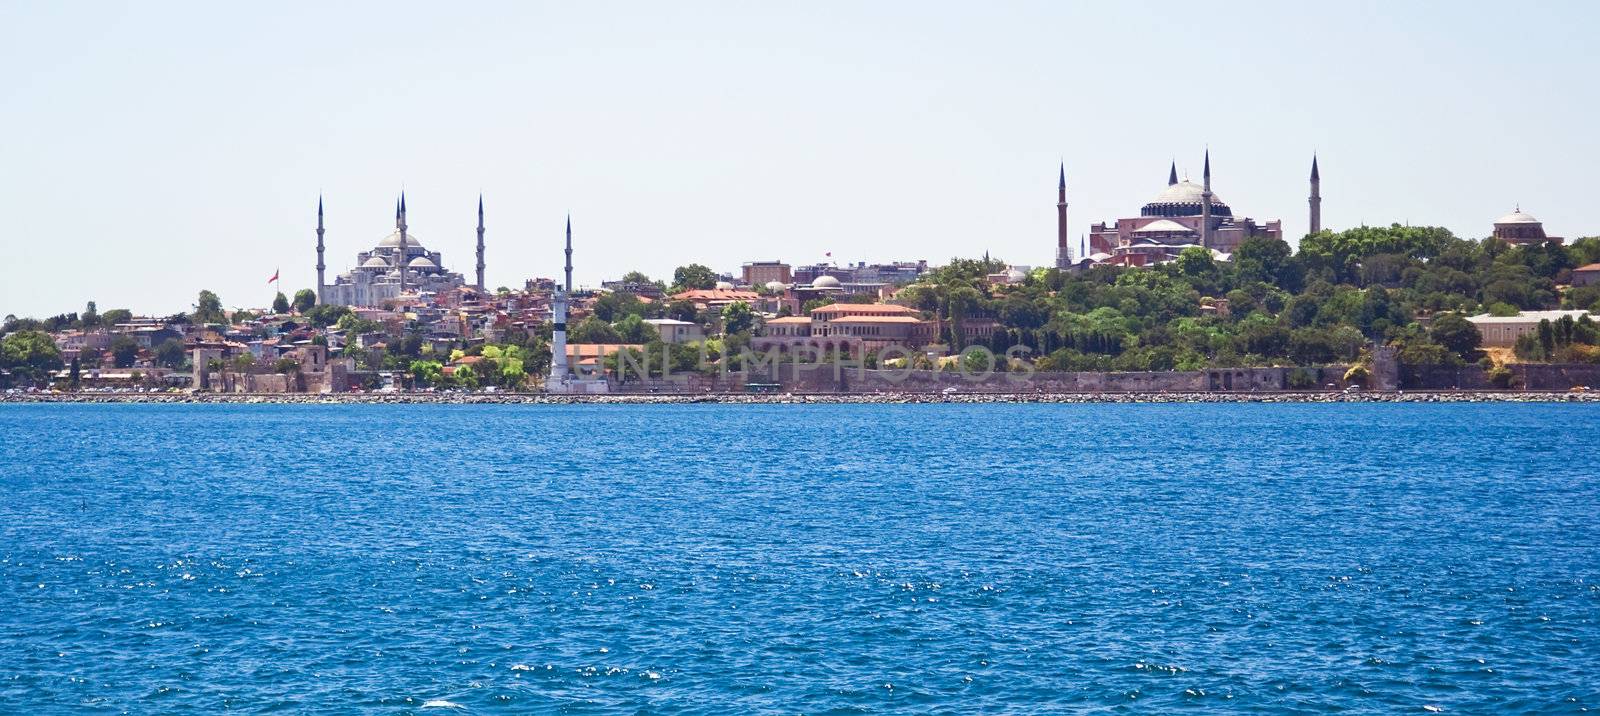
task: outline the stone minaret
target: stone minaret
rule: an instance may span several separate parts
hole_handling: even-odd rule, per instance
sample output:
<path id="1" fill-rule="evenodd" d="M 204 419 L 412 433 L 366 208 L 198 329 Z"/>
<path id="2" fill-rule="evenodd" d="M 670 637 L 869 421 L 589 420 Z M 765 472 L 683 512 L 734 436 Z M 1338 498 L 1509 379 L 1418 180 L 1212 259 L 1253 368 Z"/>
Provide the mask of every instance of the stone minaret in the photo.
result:
<path id="1" fill-rule="evenodd" d="M 1068 231 L 1068 204 L 1066 198 L 1066 188 L 1063 162 L 1060 169 L 1060 177 L 1058 185 L 1058 241 L 1056 263 L 1057 268 L 1066 268 L 1072 264 L 1072 253 Z"/>
<path id="2" fill-rule="evenodd" d="M 317 225 L 316 229 L 317 239 L 316 251 L 317 255 L 316 272 L 316 289 L 317 303 L 322 304 L 325 284 L 324 239 L 323 206 L 322 198 L 319 194 L 317 214 Z"/>
<path id="3" fill-rule="evenodd" d="M 408 242 L 407 229 L 405 195 L 402 191 L 397 211 L 397 229 L 400 237 L 399 246 L 398 266 L 400 281 L 399 292 L 403 295 L 406 289 L 407 247 Z"/>
<path id="4" fill-rule="evenodd" d="M 1211 205 L 1212 201 L 1211 180 L 1211 173 L 1209 161 L 1209 150 L 1206 149 L 1203 172 L 1201 246 L 1210 250 L 1212 229 L 1211 222 Z"/>
<path id="5" fill-rule="evenodd" d="M 1320 177 L 1317 159 L 1314 153 L 1310 177 L 1309 216 L 1309 234 L 1315 234 L 1321 230 L 1321 214 Z"/>
<path id="6" fill-rule="evenodd" d="M 553 296 L 552 309 L 551 373 L 546 383 L 546 392 L 566 392 L 568 385 L 568 363 L 566 345 L 566 332 L 567 302 L 571 284 L 571 225 L 569 216 L 567 220 L 566 235 L 566 256 L 565 283 L 557 286 Z"/>
<path id="7" fill-rule="evenodd" d="M 476 231 L 477 236 L 476 253 L 477 260 L 476 269 L 477 286 L 481 291 L 486 290 L 484 277 L 485 267 L 484 253 L 485 249 L 484 236 L 485 234 L 483 200 L 480 192 L 478 207 L 478 223 Z"/>

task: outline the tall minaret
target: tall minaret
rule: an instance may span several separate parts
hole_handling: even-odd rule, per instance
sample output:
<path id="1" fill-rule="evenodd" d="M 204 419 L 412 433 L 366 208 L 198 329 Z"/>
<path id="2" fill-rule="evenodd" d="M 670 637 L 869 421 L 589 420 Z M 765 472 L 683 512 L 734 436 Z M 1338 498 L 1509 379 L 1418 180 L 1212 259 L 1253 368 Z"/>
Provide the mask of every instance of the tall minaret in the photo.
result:
<path id="1" fill-rule="evenodd" d="M 1317 159 L 1315 153 L 1310 175 L 1309 220 L 1309 234 L 1315 234 L 1321 230 L 1321 216 L 1320 207 L 1321 203 L 1320 190 L 1320 177 Z"/>
<path id="2" fill-rule="evenodd" d="M 400 235 L 398 264 L 400 279 L 400 293 L 404 294 L 406 287 L 406 273 L 408 261 L 408 241 L 406 213 L 407 213 L 404 190 L 402 192 L 398 212 L 398 223 L 397 227 Z"/>
<path id="3" fill-rule="evenodd" d="M 317 255 L 316 272 L 316 278 L 317 284 L 316 288 L 317 304 L 324 303 L 325 272 L 324 247 L 323 199 L 319 194 L 317 214 L 317 225 L 316 229 L 317 239 L 316 251 Z"/>
<path id="4" fill-rule="evenodd" d="M 1066 198 L 1066 188 L 1064 170 L 1064 162 L 1062 162 L 1060 170 L 1060 177 L 1058 185 L 1058 242 L 1056 262 L 1057 268 L 1066 268 L 1072 264 L 1072 253 L 1068 231 L 1068 204 Z"/>
<path id="5" fill-rule="evenodd" d="M 568 293 L 571 285 L 571 225 L 569 216 L 567 220 L 566 235 L 566 254 L 565 283 L 557 286 L 553 296 L 552 309 L 551 373 L 546 383 L 546 392 L 566 392 L 568 385 L 568 363 L 566 345 L 566 326 Z"/>
<path id="6" fill-rule="evenodd" d="M 572 234 L 570 218 L 570 213 L 567 218 L 566 231 L 565 260 L 565 289 L 569 295 L 572 290 Z"/>
<path id="7" fill-rule="evenodd" d="M 1175 159 L 1170 166 L 1168 186 L 1178 184 L 1178 178 L 1176 172 Z"/>
<path id="8" fill-rule="evenodd" d="M 477 286 L 481 291 L 486 290 L 484 277 L 485 267 L 484 252 L 485 248 L 484 241 L 484 218 L 483 199 L 480 192 L 478 207 L 478 223 L 476 231 L 477 235 L 476 255 L 477 257 L 476 270 Z"/>
<path id="9" fill-rule="evenodd" d="M 1211 173 L 1209 161 L 1209 148 L 1205 154 L 1203 173 L 1202 209 L 1202 219 L 1201 246 L 1210 250 L 1212 233 L 1211 218 L 1211 205 L 1212 201 L 1211 180 Z"/>

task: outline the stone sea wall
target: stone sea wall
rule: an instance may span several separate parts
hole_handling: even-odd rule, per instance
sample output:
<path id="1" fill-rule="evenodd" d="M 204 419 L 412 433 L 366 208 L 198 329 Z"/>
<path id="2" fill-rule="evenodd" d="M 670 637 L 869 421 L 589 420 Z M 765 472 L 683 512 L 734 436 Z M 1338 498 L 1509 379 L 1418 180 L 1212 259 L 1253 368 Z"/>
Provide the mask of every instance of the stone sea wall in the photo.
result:
<path id="1" fill-rule="evenodd" d="M 166 393 L 44 393 L 0 394 L 0 404 L 53 403 L 268 404 L 672 404 L 701 403 L 750 404 L 992 403 L 1425 403 L 1536 402 L 1600 403 L 1600 391 L 1480 391 L 1318 392 L 1099 392 L 1053 393 L 1027 392 L 930 393 L 926 392 L 737 394 L 733 393 L 667 394 L 550 395 L 534 393 L 354 393 L 332 394 Z"/>

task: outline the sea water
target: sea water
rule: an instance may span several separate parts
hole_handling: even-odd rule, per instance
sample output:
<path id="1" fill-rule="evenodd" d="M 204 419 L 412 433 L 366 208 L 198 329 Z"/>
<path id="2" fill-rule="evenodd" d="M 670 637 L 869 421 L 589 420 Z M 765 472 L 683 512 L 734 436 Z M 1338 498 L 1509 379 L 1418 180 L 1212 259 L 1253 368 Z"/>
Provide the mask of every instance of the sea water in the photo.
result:
<path id="1" fill-rule="evenodd" d="M 455 406 L 0 405 L 0 711 L 11 712 L 735 712 L 1072 712 L 1127 707 L 1158 712 L 1575 712 L 1600 706 L 1600 406 L 1547 404 L 1225 405 L 909 405 Z"/>

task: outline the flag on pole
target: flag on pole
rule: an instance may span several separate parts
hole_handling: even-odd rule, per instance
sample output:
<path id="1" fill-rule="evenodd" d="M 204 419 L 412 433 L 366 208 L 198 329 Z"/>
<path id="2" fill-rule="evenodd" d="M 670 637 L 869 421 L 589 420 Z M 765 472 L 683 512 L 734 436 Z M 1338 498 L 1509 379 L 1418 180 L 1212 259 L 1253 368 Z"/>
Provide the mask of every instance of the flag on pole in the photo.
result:
<path id="1" fill-rule="evenodd" d="M 274 274 L 268 279 L 267 283 L 269 284 L 279 281 L 279 276 L 280 270 L 276 268 Z"/>

